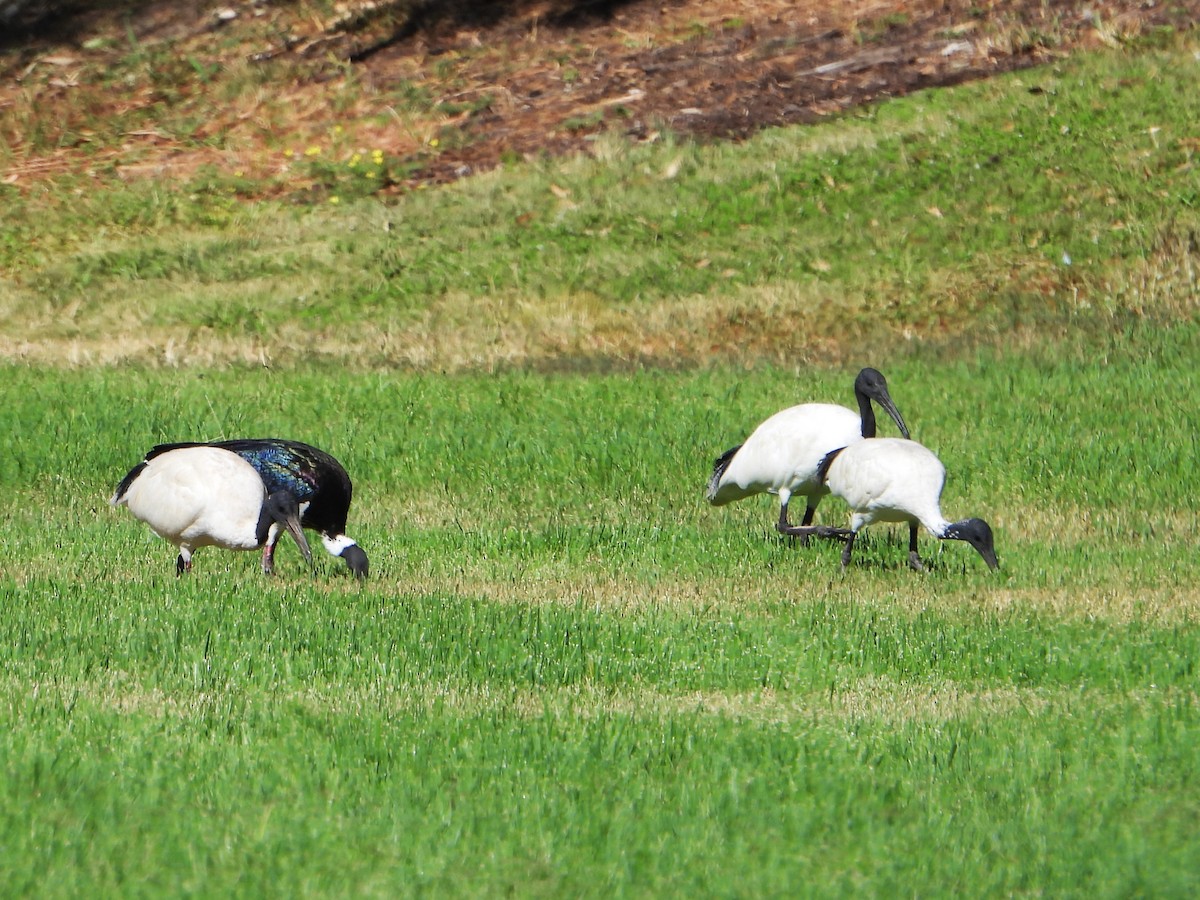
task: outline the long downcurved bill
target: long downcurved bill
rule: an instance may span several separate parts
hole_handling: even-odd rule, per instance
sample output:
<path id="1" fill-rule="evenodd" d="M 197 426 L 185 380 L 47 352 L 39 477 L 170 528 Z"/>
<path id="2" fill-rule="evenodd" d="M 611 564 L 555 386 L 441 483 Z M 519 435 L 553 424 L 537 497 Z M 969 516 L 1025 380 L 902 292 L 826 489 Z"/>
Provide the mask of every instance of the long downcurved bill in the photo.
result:
<path id="1" fill-rule="evenodd" d="M 300 510 L 296 508 L 295 499 L 289 497 L 288 510 L 281 516 L 275 515 L 275 521 L 285 528 L 300 549 L 308 565 L 312 566 L 312 552 L 308 546 L 308 540 L 304 535 L 304 528 L 300 528 Z"/>
<path id="2" fill-rule="evenodd" d="M 306 561 L 311 567 L 313 563 L 312 553 L 301 525 L 298 511 L 291 511 L 279 522 L 289 533 L 297 545 Z"/>
<path id="3" fill-rule="evenodd" d="M 881 396 L 877 399 L 882 409 L 884 409 L 897 425 L 904 439 L 909 439 L 910 435 L 909 430 L 904 421 L 898 409 L 885 389 Z"/>
<path id="4" fill-rule="evenodd" d="M 979 553 L 986 563 L 990 570 L 996 570 L 999 565 L 995 552 L 993 548 L 977 548 Z"/>

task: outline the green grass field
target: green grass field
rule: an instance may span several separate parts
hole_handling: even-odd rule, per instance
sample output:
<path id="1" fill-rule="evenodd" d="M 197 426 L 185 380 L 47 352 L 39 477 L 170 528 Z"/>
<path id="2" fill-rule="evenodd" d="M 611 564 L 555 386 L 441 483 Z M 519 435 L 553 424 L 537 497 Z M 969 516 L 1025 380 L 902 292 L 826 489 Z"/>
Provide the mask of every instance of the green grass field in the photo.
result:
<path id="1" fill-rule="evenodd" d="M 241 205 L 202 185 L 4 197 L 22 215 L 1 220 L 0 522 L 1 854 L 7 895 L 734 896 L 1194 896 L 1200 887 L 1200 657 L 1197 262 L 1195 46 L 1177 40 L 889 104 L 819 128 L 773 133 L 734 148 L 661 147 L 517 169 L 384 205 L 368 200 L 311 210 Z M 916 438 L 939 452 L 950 471 L 942 509 L 991 521 L 1002 568 L 992 574 L 967 545 L 921 537 L 929 572 L 906 569 L 907 530 L 875 526 L 842 572 L 837 544 L 803 548 L 775 535 L 773 497 L 710 509 L 702 493 L 713 459 L 774 410 L 807 399 L 851 403 L 853 374 L 865 363 L 881 367 Z M 284 543 L 273 579 L 260 575 L 257 554 L 199 550 L 191 578 L 175 578 L 173 549 L 107 500 L 122 475 L 158 441 L 268 435 L 310 440 L 339 456 L 356 481 L 350 531 L 371 555 L 372 579 L 360 585 L 320 549 L 315 573 Z M 827 498 L 817 516 L 841 524 L 846 510 Z"/>

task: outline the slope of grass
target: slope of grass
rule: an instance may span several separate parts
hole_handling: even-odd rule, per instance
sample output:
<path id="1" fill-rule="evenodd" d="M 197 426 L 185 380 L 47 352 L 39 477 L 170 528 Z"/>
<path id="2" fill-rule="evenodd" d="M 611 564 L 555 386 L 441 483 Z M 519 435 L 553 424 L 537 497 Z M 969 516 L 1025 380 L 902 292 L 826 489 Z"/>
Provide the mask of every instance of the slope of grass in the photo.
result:
<path id="1" fill-rule="evenodd" d="M 151 183 L 54 202 L 0 187 L 12 212 L 0 226 L 0 257 L 8 274 L 0 285 L 5 355 L 41 361 L 211 363 L 268 359 L 287 364 L 319 357 L 364 364 L 444 369 L 589 359 L 695 363 L 717 357 L 845 359 L 859 341 L 883 347 L 964 339 L 1002 342 L 1013 334 L 1107 328 L 1129 318 L 1194 316 L 1196 287 L 1193 48 L 1181 39 L 1162 49 L 1081 57 L 1057 67 L 899 100 L 821 127 L 765 134 L 743 145 L 718 147 L 600 145 L 595 158 L 523 166 L 382 205 L 370 200 L 317 209 L 239 204 L 229 186 L 202 182 L 179 191 Z"/>

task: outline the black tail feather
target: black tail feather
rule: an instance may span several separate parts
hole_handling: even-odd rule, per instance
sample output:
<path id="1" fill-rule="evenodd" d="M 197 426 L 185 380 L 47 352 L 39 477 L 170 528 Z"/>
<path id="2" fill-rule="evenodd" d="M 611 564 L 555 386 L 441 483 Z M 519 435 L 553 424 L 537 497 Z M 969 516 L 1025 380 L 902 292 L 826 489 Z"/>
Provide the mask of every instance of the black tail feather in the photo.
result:
<path id="1" fill-rule="evenodd" d="M 842 447 L 832 451 L 823 458 L 818 466 L 817 477 L 822 484 L 826 484 L 829 469 L 835 459 L 846 447 Z"/>
<path id="2" fill-rule="evenodd" d="M 713 471 L 709 481 L 707 495 L 710 500 L 714 497 L 719 487 L 720 481 L 737 452 L 741 449 L 742 445 L 740 444 L 726 451 L 714 461 Z"/>
<path id="3" fill-rule="evenodd" d="M 145 455 L 145 460 L 148 461 L 158 456 L 174 450 L 196 447 L 207 446 L 206 442 L 176 442 L 156 445 Z"/>
<path id="4" fill-rule="evenodd" d="M 146 462 L 144 461 L 133 468 L 124 478 L 118 486 L 110 502 L 111 504 L 115 505 L 124 497 L 130 486 L 137 477 L 146 467 Z"/>

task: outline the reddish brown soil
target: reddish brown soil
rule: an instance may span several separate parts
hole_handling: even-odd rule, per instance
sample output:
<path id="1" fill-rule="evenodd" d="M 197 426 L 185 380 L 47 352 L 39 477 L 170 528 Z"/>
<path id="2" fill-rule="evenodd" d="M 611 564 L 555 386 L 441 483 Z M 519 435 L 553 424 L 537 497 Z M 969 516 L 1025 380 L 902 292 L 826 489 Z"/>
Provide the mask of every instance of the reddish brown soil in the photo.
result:
<path id="1" fill-rule="evenodd" d="M 721 0 L 661 1 L 620 4 L 606 14 L 587 13 L 547 23 L 517 16 L 480 30 L 439 25 L 374 54 L 366 63 L 372 77 L 384 80 L 396 59 L 417 54 L 432 63 L 441 55 L 467 53 L 474 45 L 517 47 L 525 51 L 501 75 L 475 65 L 466 66 L 467 91 L 491 92 L 500 97 L 461 125 L 470 141 L 430 161 L 425 173 L 441 181 L 470 169 L 491 168 L 504 153 L 554 155 L 583 148 L 596 132 L 615 128 L 635 139 L 649 139 L 662 129 L 703 139 L 740 139 L 767 127 L 810 122 L 851 107 L 924 89 L 949 85 L 1043 63 L 1078 49 L 1097 46 L 1163 26 L 1188 27 L 1200 11 L 1200 4 L 1172 5 L 1123 2 L 1104 4 L 1103 22 L 1090 12 L 1097 4 L 1032 0 L 1012 2 L 819 2 L 815 0 L 765 0 L 742 4 Z M 640 47 L 657 35 L 676 35 L 691 32 L 680 41 Z M 568 84 L 563 77 L 568 67 L 575 76 Z"/>
<path id="2" fill-rule="evenodd" d="M 1188 28 L 1200 12 L 1200 0 L 1172 3 L 1119 0 L 1112 2 L 872 0 L 630 0 L 626 2 L 527 0 L 428 3 L 407 15 L 408 4 L 355 0 L 359 15 L 315 15 L 305 3 L 229 2 L 230 20 L 217 25 L 216 6 L 159 0 L 129 4 L 121 15 L 101 10 L 63 17 L 49 30 L 0 41 L 0 116 L 21 116 L 22 104 L 53 103 L 53 90 L 79 89 L 52 77 L 61 57 L 81 56 L 98 34 L 132 32 L 143 45 L 168 42 L 192 62 L 269 66 L 289 79 L 279 90 L 296 113 L 297 140 L 339 120 L 379 118 L 401 88 L 427 98 L 425 121 L 406 110 L 402 127 L 375 126 L 376 145 L 413 164 L 409 181 L 440 182 L 495 167 L 501 160 L 585 150 L 600 132 L 615 132 L 643 142 L 668 132 L 704 139 L 740 139 L 766 127 L 813 121 L 863 103 L 1039 64 L 1082 48 L 1127 41 L 1158 27 Z M 221 165 L 231 143 L 212 151 L 163 139 L 163 153 Z M 37 148 L 21 153 L 18 146 L 9 182 L 40 171 Z M 352 108 L 330 113 L 330 94 L 352 79 L 358 92 Z M 70 165 L 70 149 L 59 148 L 47 172 Z M 146 169 L 147 142 L 137 142 L 137 169 Z M 121 104 L 120 89 L 108 85 L 108 103 Z M 250 110 L 228 125 L 231 133 L 254 114 Z M 26 136 L 14 125 L 11 142 L 19 146 Z M 281 125 L 273 119 L 268 130 L 277 138 Z M 141 104 L 154 95 L 139 85 Z"/>

